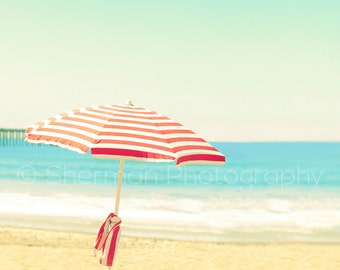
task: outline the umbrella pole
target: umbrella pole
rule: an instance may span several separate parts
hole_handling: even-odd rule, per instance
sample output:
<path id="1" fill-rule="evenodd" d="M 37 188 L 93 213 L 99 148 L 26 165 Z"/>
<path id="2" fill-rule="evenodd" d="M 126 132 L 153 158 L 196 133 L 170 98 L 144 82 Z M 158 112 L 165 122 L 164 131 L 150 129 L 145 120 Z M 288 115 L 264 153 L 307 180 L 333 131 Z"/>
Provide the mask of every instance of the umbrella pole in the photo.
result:
<path id="1" fill-rule="evenodd" d="M 118 175 L 118 179 L 116 193 L 115 209 L 114 212 L 117 216 L 118 214 L 120 198 L 120 195 L 121 191 L 122 181 L 124 166 L 124 160 L 120 160 L 120 163 Z"/>

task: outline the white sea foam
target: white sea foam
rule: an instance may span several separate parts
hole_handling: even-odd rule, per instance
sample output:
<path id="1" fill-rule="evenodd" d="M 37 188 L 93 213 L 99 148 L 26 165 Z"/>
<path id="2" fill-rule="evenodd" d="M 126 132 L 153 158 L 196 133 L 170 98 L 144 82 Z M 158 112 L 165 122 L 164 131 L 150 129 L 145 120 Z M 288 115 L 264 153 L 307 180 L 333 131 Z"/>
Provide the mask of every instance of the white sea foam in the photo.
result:
<path id="1" fill-rule="evenodd" d="M 289 196 L 274 196 L 270 193 L 239 193 L 204 189 L 199 190 L 168 188 L 141 188 L 124 186 L 122 194 L 120 215 L 123 220 L 123 227 L 127 234 L 160 237 L 218 240 L 225 240 L 232 239 L 239 234 L 256 234 L 265 233 L 278 235 L 283 234 L 311 236 L 325 232 L 334 233 L 339 237 L 340 219 L 340 198 L 333 196 L 307 195 L 295 194 L 291 192 Z M 98 224 L 104 220 L 108 213 L 112 211 L 114 202 L 114 190 L 89 188 L 76 191 L 75 187 L 66 189 L 68 193 L 56 185 L 51 185 L 34 192 L 19 192 L 9 191 L 0 193 L 0 213 L 1 217 L 12 216 L 11 220 L 19 220 L 23 217 L 30 222 L 48 218 L 51 223 L 62 220 L 64 225 L 68 223 Z M 42 228 L 48 224 L 46 220 L 41 224 Z M 340 241 L 333 237 L 332 241 Z M 90 230 L 84 226 L 83 230 Z M 3 218 L 2 223 L 7 219 Z"/>

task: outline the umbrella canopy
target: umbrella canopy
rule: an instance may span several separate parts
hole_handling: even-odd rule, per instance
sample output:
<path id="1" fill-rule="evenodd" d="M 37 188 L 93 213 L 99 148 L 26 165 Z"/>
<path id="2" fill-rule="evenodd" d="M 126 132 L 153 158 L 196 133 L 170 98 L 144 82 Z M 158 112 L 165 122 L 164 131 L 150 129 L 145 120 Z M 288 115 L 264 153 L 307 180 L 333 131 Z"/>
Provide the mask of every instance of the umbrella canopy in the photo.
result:
<path id="1" fill-rule="evenodd" d="M 107 105 L 87 107 L 78 109 L 58 115 L 47 120 L 40 122 L 26 130 L 26 141 L 33 143 L 43 143 L 52 144 L 67 148 L 81 153 L 85 153 L 90 150 L 94 157 L 100 157 L 151 162 L 176 161 L 177 165 L 200 163 L 219 164 L 224 164 L 225 160 L 225 156 L 203 139 L 199 137 L 192 131 L 186 128 L 181 124 L 165 116 L 151 110 L 135 106 L 131 102 L 125 105 Z"/>
<path id="2" fill-rule="evenodd" d="M 43 143 L 57 145 L 81 153 L 91 152 L 92 156 L 97 157 L 121 159 L 118 180 L 115 211 L 117 215 L 124 164 L 124 160 L 134 160 L 148 162 L 169 162 L 176 161 L 176 165 L 197 164 L 225 164 L 225 156 L 205 140 L 197 136 L 194 132 L 168 117 L 151 110 L 133 105 L 131 101 L 124 105 L 106 105 L 86 107 L 70 111 L 56 116 L 27 128 L 26 133 L 26 141 L 33 143 Z"/>

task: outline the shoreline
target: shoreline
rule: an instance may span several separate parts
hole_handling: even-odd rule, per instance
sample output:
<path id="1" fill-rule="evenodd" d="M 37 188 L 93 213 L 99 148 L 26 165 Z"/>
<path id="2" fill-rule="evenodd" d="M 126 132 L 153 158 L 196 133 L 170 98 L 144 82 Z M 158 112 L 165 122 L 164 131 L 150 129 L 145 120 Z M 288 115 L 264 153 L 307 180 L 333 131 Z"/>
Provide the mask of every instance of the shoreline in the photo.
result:
<path id="1" fill-rule="evenodd" d="M 328 231 L 324 231 L 309 233 L 304 233 L 284 231 L 255 231 L 251 232 L 243 231 L 229 231 L 222 234 L 218 232 L 212 233 L 213 232 L 192 231 L 188 230 L 184 231 L 173 228 L 171 230 L 158 227 L 136 227 L 123 223 L 121 227 L 123 237 L 181 241 L 221 243 L 321 243 L 340 244 L 340 232 Z M 92 234 L 96 235 L 103 221 L 104 220 L 94 220 L 76 219 L 68 217 L 20 215 L 22 216 L 12 215 L 0 215 L 0 227 L 7 227 L 37 230 L 45 230 L 58 232 L 79 233 Z"/>
<path id="2" fill-rule="evenodd" d="M 259 241 L 249 240 L 239 241 L 235 240 L 225 241 L 194 240 L 181 239 L 177 239 L 164 237 L 156 237 L 144 235 L 145 236 L 136 236 L 124 234 L 124 230 L 121 235 L 121 238 L 125 238 L 131 240 L 138 240 L 136 239 L 159 241 L 177 242 L 190 243 L 199 243 L 203 244 L 224 245 L 229 245 L 227 244 L 236 245 L 246 245 L 250 244 L 263 245 L 270 245 L 274 244 L 285 245 L 297 245 L 301 244 L 312 245 L 331 245 L 340 246 L 340 241 L 313 241 L 291 240 L 284 241 L 276 240 L 269 240 L 267 241 L 263 240 Z M 93 242 L 97 236 L 97 232 L 83 231 L 79 231 L 66 229 L 44 228 L 24 226 L 12 225 L 4 225 L 0 224 L 0 237 L 3 231 L 16 231 L 39 232 L 51 234 L 55 233 L 56 234 L 82 235 L 86 235 L 93 238 Z M 0 246 L 4 242 L 0 240 Z"/>
<path id="3" fill-rule="evenodd" d="M 244 243 L 236 242 L 214 242 L 175 240 L 136 237 L 121 235 L 120 241 L 113 268 L 132 269 L 156 269 L 171 269 L 201 270 L 211 269 L 215 270 L 230 269 L 271 269 L 275 270 L 292 269 L 321 269 L 336 270 L 340 261 L 340 243 L 322 243 L 284 242 L 248 242 Z M 0 257 L 4 269 L 47 269 L 51 270 L 76 268 L 81 269 L 105 269 L 99 263 L 100 252 L 97 251 L 97 257 L 93 256 L 92 244 L 96 237 L 96 234 L 81 232 L 74 232 L 26 228 L 11 226 L 0 226 L 0 243 L 2 250 Z"/>

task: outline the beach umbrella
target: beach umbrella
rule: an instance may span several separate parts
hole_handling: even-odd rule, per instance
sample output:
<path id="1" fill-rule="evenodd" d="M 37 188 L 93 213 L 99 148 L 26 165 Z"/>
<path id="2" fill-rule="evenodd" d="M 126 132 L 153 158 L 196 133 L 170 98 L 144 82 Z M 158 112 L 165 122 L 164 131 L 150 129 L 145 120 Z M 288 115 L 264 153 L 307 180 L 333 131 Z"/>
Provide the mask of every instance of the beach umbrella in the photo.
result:
<path id="1" fill-rule="evenodd" d="M 81 153 L 91 152 L 92 156 L 96 158 L 111 158 L 120 160 L 116 192 L 116 197 L 114 213 L 118 215 L 122 179 L 125 160 L 133 160 L 147 162 L 171 162 L 175 161 L 177 166 L 191 164 L 225 164 L 225 156 L 209 143 L 178 122 L 164 115 L 148 109 L 133 105 L 129 100 L 125 105 L 105 105 L 85 107 L 69 111 L 40 122 L 26 129 L 26 141 L 33 143 L 42 143 L 56 145 Z"/>
<path id="2" fill-rule="evenodd" d="M 91 152 L 92 156 L 98 158 L 111 158 L 120 160 L 116 193 L 115 210 L 108 217 L 100 228 L 94 248 L 102 251 L 100 262 L 110 268 L 113 262 L 114 254 L 118 246 L 121 220 L 118 215 L 123 172 L 125 160 L 133 160 L 147 162 L 174 162 L 178 165 L 197 164 L 225 164 L 225 156 L 206 141 L 198 136 L 194 132 L 166 116 L 151 110 L 133 105 L 130 100 L 126 105 L 106 105 L 85 107 L 66 112 L 31 126 L 26 131 L 26 141 L 33 143 L 42 143 L 56 145 L 81 153 Z"/>

